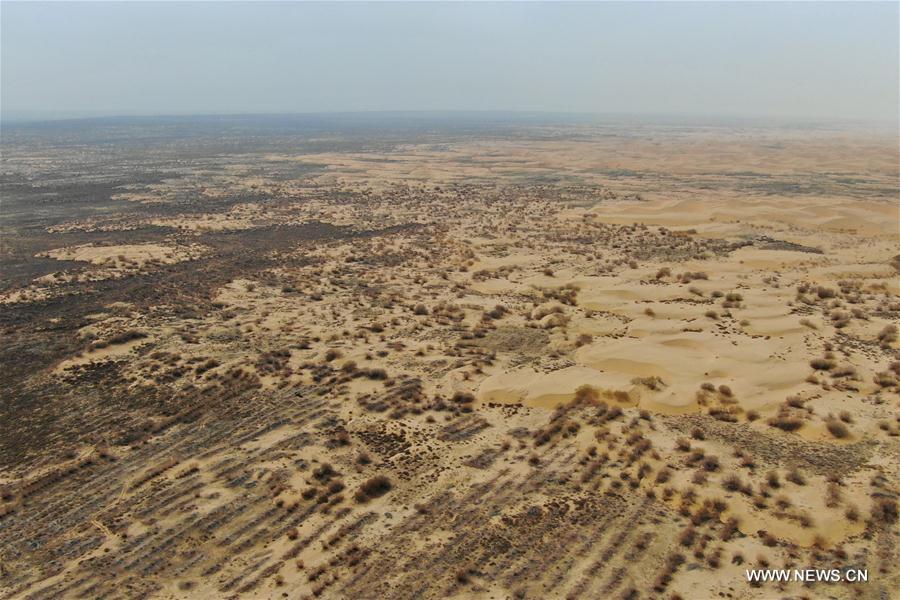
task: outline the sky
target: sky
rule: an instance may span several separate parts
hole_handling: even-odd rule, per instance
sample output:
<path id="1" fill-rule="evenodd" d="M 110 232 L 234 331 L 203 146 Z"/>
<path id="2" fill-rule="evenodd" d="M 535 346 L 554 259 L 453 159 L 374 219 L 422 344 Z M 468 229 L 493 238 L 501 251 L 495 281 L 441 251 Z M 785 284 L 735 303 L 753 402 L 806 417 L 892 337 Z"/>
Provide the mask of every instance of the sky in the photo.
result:
<path id="1" fill-rule="evenodd" d="M 788 3 L 614 3 L 458 3 L 118 2 L 80 3 L 4 2 L 0 2 L 0 111 L 7 117 L 376 111 L 533 111 L 860 120 L 896 123 L 900 106 L 900 3 L 816 2 Z"/>

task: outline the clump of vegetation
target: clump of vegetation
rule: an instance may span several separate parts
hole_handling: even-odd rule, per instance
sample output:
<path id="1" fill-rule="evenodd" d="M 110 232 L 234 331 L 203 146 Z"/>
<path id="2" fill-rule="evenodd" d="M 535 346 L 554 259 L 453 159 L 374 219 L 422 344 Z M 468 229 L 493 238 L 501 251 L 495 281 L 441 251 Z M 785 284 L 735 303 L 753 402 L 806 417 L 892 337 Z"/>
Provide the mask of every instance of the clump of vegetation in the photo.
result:
<path id="1" fill-rule="evenodd" d="M 771 426 L 789 432 L 799 430 L 803 425 L 803 420 L 799 419 L 800 418 L 784 415 L 779 415 L 768 419 L 767 423 Z"/>
<path id="2" fill-rule="evenodd" d="M 796 485 L 803 486 L 807 483 L 805 477 L 799 469 L 795 468 L 789 471 L 785 478 Z"/>
<path id="3" fill-rule="evenodd" d="M 370 478 L 361 484 L 354 496 L 355 500 L 360 503 L 364 503 L 370 500 L 384 495 L 392 489 L 392 484 L 387 476 L 379 475 Z"/>
<path id="4" fill-rule="evenodd" d="M 723 488 L 729 491 L 737 491 L 741 489 L 744 484 L 740 477 L 736 474 L 730 474 L 723 479 L 722 484 Z"/>
<path id="5" fill-rule="evenodd" d="M 115 335 L 105 341 L 98 341 L 91 344 L 89 350 L 100 349 L 108 347 L 108 346 L 124 344 L 139 339 L 143 339 L 148 337 L 146 333 L 135 329 L 131 329 Z"/>
<path id="6" fill-rule="evenodd" d="M 810 361 L 810 365 L 813 369 L 818 370 L 825 371 L 829 371 L 835 367 L 835 363 L 831 360 L 824 358 L 817 358 Z"/>
<path id="7" fill-rule="evenodd" d="M 898 519 L 898 505 L 895 499 L 882 496 L 878 496 L 874 501 L 871 514 L 872 521 L 876 523 L 891 524 L 895 523 Z"/>
<path id="8" fill-rule="evenodd" d="M 878 335 L 878 341 L 882 348 L 890 348 L 893 343 L 897 341 L 898 337 L 898 325 L 890 324 L 885 326 Z"/>
<path id="9" fill-rule="evenodd" d="M 334 476 L 338 474 L 334 469 L 330 463 L 324 463 L 313 471 L 313 477 L 319 481 L 327 482 Z"/>
<path id="10" fill-rule="evenodd" d="M 826 422 L 826 428 L 835 438 L 842 439 L 849 437 L 850 433 L 846 425 L 840 421 L 835 419 L 831 419 Z"/>

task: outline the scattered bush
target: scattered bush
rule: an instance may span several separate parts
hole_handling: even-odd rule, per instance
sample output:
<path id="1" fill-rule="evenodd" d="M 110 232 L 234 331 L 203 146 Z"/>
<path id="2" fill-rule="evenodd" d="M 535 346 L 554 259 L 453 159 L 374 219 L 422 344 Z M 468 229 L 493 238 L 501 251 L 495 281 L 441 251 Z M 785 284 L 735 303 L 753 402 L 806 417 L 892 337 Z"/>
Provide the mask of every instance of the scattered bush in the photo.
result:
<path id="1" fill-rule="evenodd" d="M 363 503 L 367 502 L 371 499 L 379 497 L 391 490 L 392 485 L 389 479 L 385 476 L 379 475 L 366 480 L 358 489 L 354 497 L 357 502 Z"/>
<path id="2" fill-rule="evenodd" d="M 877 497 L 873 505 L 871 515 L 872 521 L 877 523 L 892 524 L 898 520 L 898 506 L 895 499 L 884 497 Z"/>
<path id="3" fill-rule="evenodd" d="M 778 428 L 784 431 L 791 432 L 795 431 L 804 425 L 801 419 L 794 417 L 780 416 L 770 418 L 767 422 L 770 426 Z"/>
<path id="4" fill-rule="evenodd" d="M 838 420 L 833 419 L 826 422 L 826 427 L 831 434 L 836 438 L 841 439 L 847 438 L 850 434 L 849 430 L 845 424 Z"/>
<path id="5" fill-rule="evenodd" d="M 742 488 L 743 483 L 740 477 L 736 474 L 730 474 L 723 479 L 722 484 L 723 488 L 729 491 L 737 491 Z"/>
<path id="6" fill-rule="evenodd" d="M 787 480 L 799 486 L 803 486 L 807 483 L 805 477 L 798 469 L 793 468 L 785 477 Z"/>
<path id="7" fill-rule="evenodd" d="M 817 370 L 828 371 L 834 368 L 835 365 L 833 361 L 823 358 L 818 358 L 810 361 L 810 365 L 813 369 Z"/>

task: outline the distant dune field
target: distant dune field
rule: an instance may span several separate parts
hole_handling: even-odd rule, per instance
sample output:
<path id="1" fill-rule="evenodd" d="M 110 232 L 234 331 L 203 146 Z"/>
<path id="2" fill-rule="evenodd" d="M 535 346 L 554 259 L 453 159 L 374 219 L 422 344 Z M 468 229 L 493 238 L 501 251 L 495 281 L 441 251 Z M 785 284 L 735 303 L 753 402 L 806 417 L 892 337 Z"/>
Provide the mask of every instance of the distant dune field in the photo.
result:
<path id="1" fill-rule="evenodd" d="M 239 139 L 191 137 L 133 146 L 127 131 L 100 145 L 23 130 L 4 142 L 2 186 L 6 213 L 0 245 L 3 394 L 0 415 L 0 596 L 12 598 L 758 598 L 791 597 L 888 598 L 900 585 L 897 527 L 900 377 L 900 176 L 896 139 L 849 130 L 728 127 L 522 126 L 515 131 L 277 135 L 268 131 L 243 148 Z M 868 584 L 749 583 L 745 570 L 764 567 L 867 568 Z"/>

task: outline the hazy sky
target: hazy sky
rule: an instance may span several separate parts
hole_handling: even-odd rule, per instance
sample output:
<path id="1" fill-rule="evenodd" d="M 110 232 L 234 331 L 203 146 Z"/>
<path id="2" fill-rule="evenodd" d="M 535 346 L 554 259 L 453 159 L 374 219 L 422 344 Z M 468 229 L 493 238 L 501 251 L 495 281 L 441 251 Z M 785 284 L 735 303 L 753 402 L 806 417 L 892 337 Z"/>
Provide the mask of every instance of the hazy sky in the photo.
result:
<path id="1" fill-rule="evenodd" d="M 516 110 L 857 118 L 894 121 L 898 118 L 900 55 L 898 2 L 872 3 L 308 3 L 211 2 L 199 3 L 24 3 L 0 2 L 2 66 L 0 99 L 4 113 L 129 114 L 357 111 L 379 110 Z"/>

